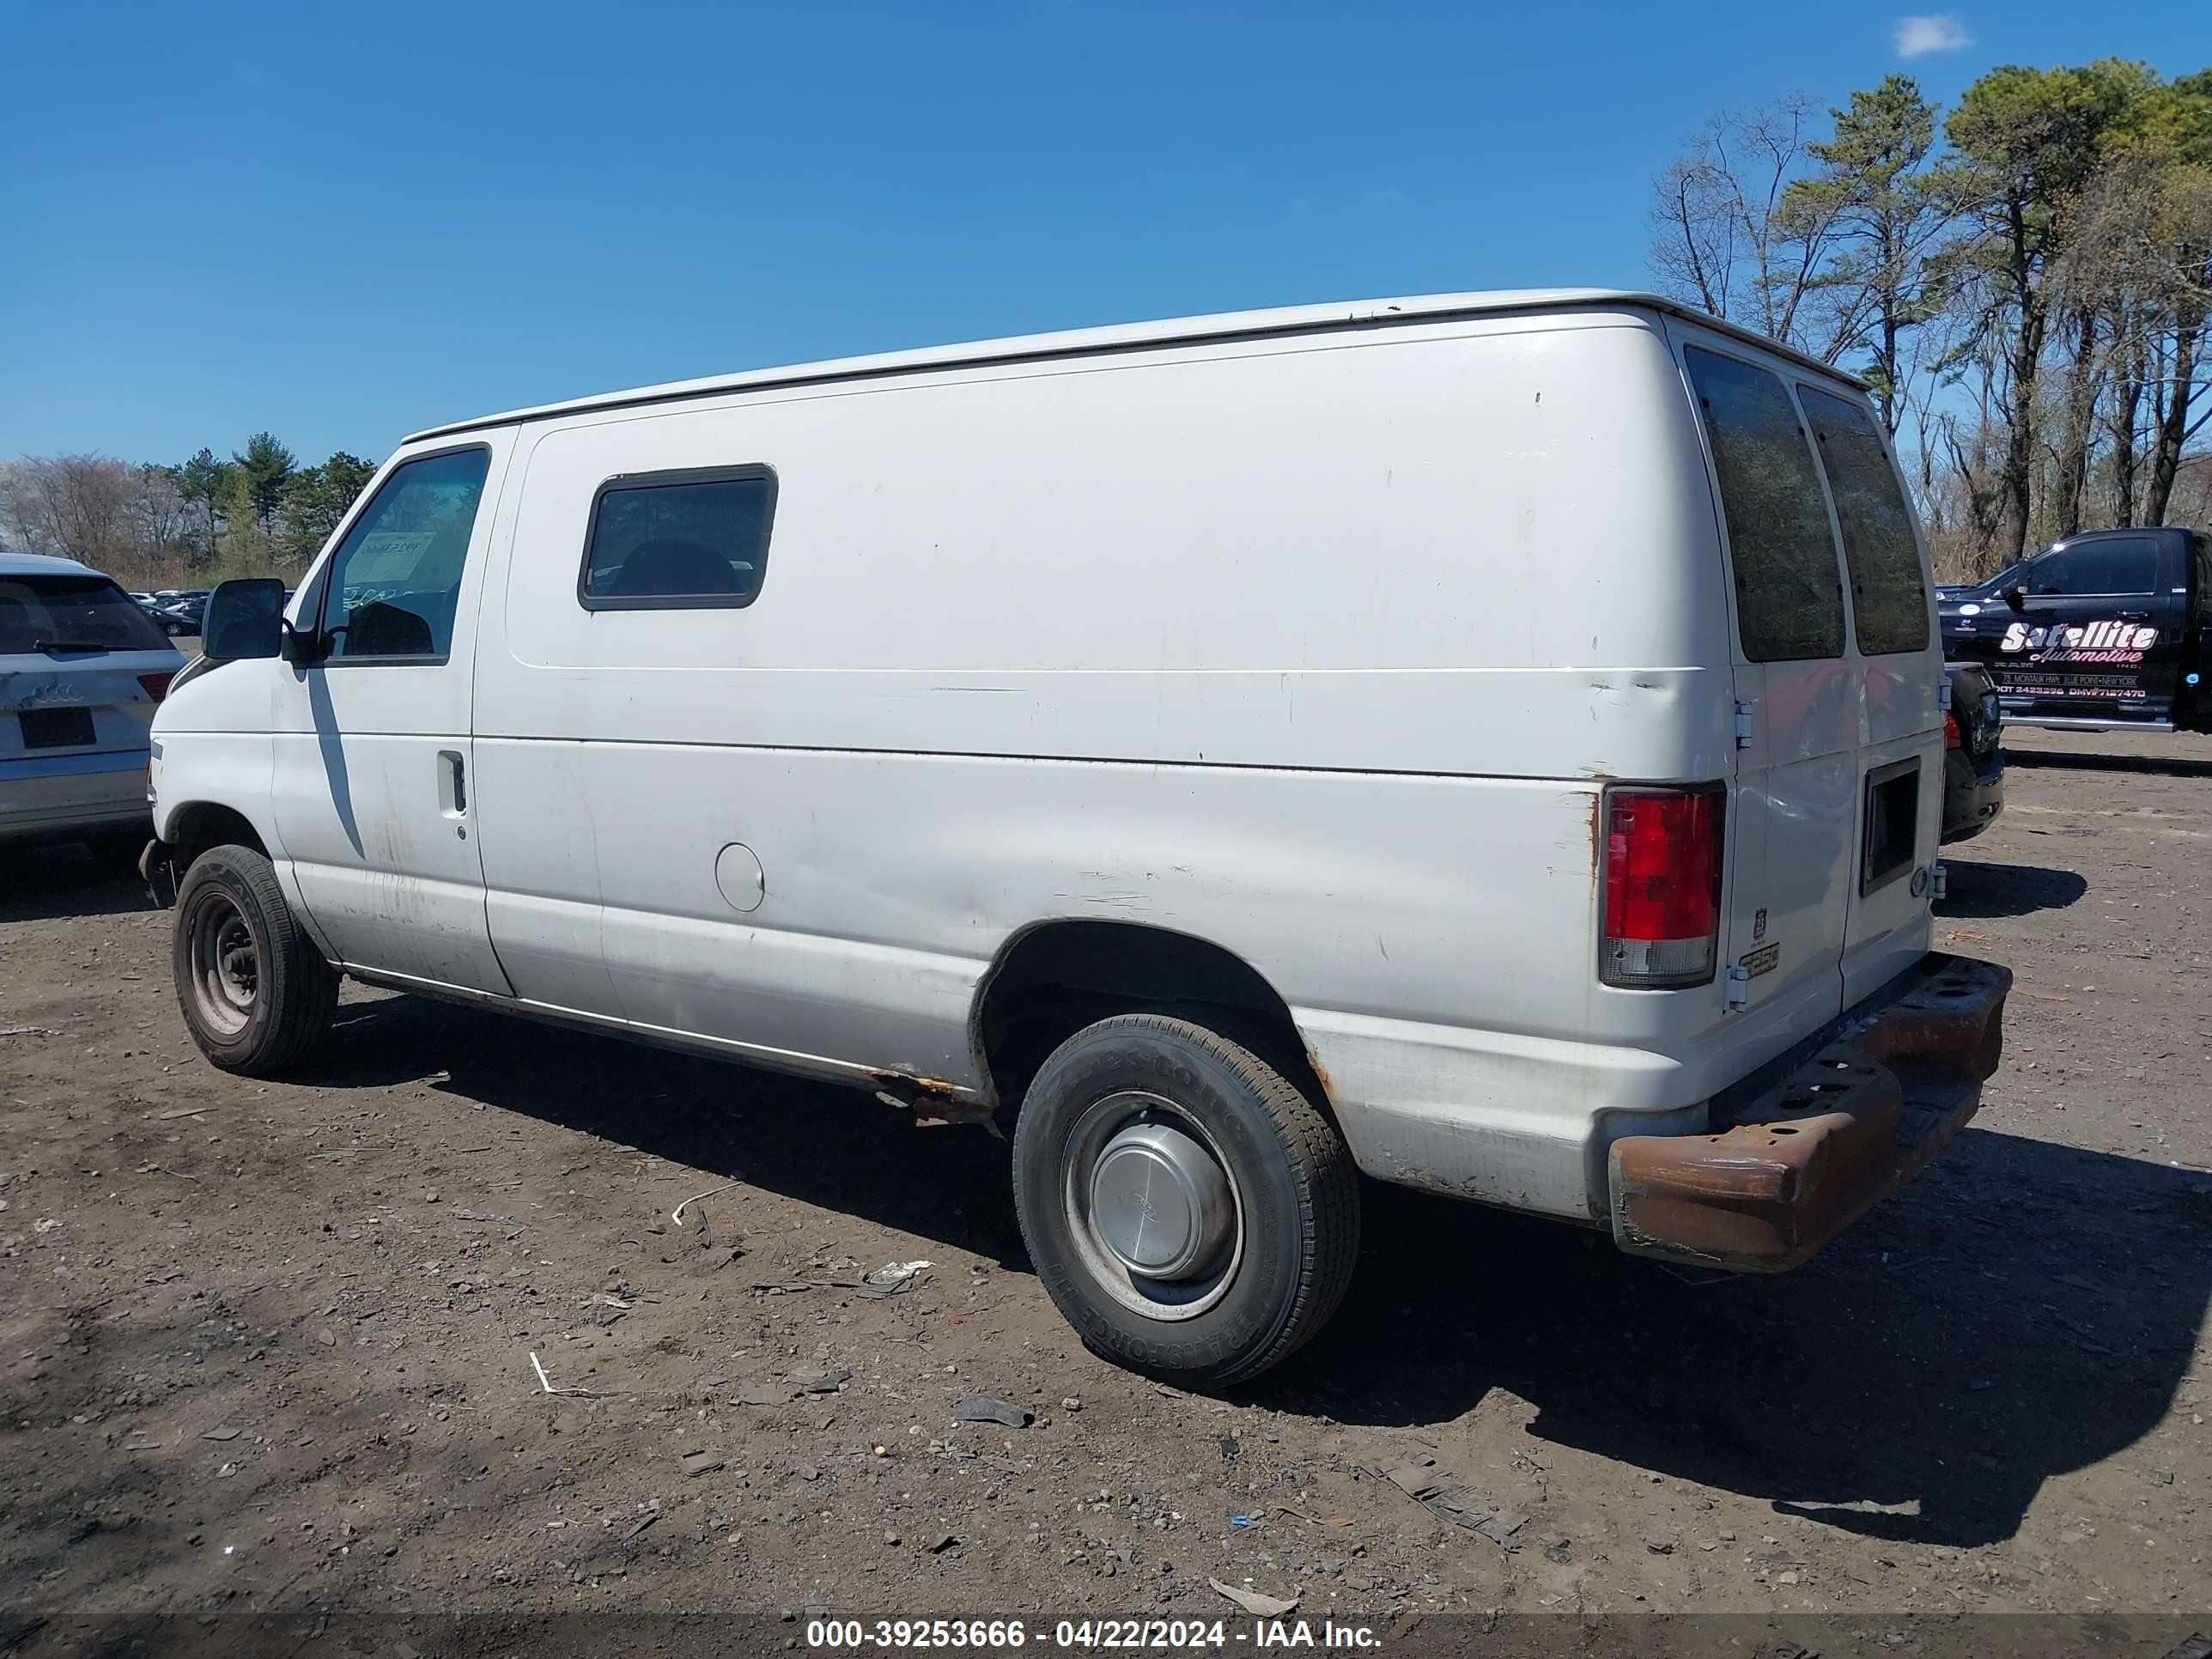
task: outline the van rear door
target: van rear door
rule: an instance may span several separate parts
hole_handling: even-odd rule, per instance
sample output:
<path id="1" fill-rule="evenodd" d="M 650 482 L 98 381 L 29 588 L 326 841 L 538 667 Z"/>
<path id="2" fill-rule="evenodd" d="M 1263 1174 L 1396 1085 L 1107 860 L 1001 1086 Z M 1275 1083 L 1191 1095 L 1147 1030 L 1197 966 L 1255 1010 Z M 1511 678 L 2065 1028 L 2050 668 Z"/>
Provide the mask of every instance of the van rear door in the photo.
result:
<path id="1" fill-rule="evenodd" d="M 1670 320 L 1706 444 L 1735 613 L 1734 672 L 1737 721 L 1736 771 L 1726 830 L 1728 872 L 1722 961 L 1728 1004 L 1744 1016 L 1729 1039 L 1753 1064 L 1841 1011 L 1843 952 L 1853 869 L 1860 771 L 1855 684 L 1848 660 L 1842 574 L 1826 497 L 1810 441 L 1787 381 L 1749 346 Z"/>
<path id="2" fill-rule="evenodd" d="M 1843 962 L 1843 1000 L 1851 1005 L 1911 965 L 1929 948 L 1928 871 L 1934 864 L 1942 827 L 1942 653 L 1932 620 L 1928 568 L 1917 526 L 1887 446 L 1868 406 L 1836 388 L 1800 380 L 1795 387 L 1826 487 L 1845 561 L 1850 596 L 1851 670 L 1857 739 L 1857 821 Z"/>

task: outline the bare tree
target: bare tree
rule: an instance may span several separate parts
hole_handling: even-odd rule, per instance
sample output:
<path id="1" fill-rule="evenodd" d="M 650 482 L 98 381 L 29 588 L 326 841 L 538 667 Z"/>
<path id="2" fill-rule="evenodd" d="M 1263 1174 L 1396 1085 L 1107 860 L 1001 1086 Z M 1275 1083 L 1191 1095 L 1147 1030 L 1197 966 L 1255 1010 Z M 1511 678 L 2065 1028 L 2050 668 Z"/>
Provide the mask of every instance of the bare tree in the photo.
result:
<path id="1" fill-rule="evenodd" d="M 73 558 L 111 574 L 149 585 L 185 562 L 190 539 L 189 512 L 169 468 L 131 464 L 105 456 L 82 454 L 22 459 L 0 468 L 0 523 L 11 540 L 29 550 Z"/>
<path id="2" fill-rule="evenodd" d="M 2174 486 L 2168 502 L 2169 522 L 2191 526 L 2199 529 L 2212 530 L 2212 454 L 2199 454 L 2185 458 L 2178 466 Z"/>
<path id="3" fill-rule="evenodd" d="M 99 455 L 76 454 L 22 460 L 13 465 L 0 485 L 0 510 L 15 537 L 31 550 L 54 553 L 104 569 L 122 562 L 137 550 L 132 514 L 139 470 L 125 463 Z"/>
<path id="4" fill-rule="evenodd" d="M 1758 107 L 1716 116 L 1654 181 L 1652 264 L 1664 289 L 1720 317 L 1797 347 L 1821 351 L 1832 359 L 1840 343 L 1806 339 L 1800 313 L 1832 240 L 1838 204 L 1823 199 L 1800 211 L 1784 212 L 1785 193 L 1805 168 L 1819 105 L 1807 94 L 1795 94 Z"/>
<path id="5" fill-rule="evenodd" d="M 191 509 L 179 490 L 174 469 L 155 465 L 138 466 L 138 489 L 132 509 L 139 557 L 145 568 L 148 585 L 153 585 L 156 573 L 188 564 L 195 550 Z"/>

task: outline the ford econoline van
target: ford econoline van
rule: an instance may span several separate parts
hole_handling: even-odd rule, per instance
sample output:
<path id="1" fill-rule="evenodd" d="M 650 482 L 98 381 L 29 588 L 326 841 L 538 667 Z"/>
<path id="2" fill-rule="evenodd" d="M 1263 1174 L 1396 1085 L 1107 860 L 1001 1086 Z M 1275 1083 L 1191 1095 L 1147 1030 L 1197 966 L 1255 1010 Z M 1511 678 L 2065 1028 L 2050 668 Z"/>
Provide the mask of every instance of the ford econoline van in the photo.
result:
<path id="1" fill-rule="evenodd" d="M 988 1124 L 1012 1136 L 1015 1211 L 1045 1289 L 1095 1350 L 1154 1375 L 1222 1384 L 1273 1365 L 1328 1319 L 1353 1272 L 1361 1174 L 1604 1230 L 1627 1251 L 1745 1271 L 1799 1264 L 1936 1154 L 1973 1111 L 1997 1059 L 2005 970 L 1931 951 L 1945 694 L 1926 555 L 1887 447 L 1856 381 L 1656 297 L 1580 290 L 1466 295 L 1198 318 L 710 378 L 453 423 L 410 438 L 383 466 L 288 605 L 275 582 L 225 584 L 209 607 L 204 659 L 177 682 L 155 724 L 154 878 L 175 890 L 174 969 L 185 1019 L 210 1060 L 252 1076 L 302 1065 L 325 1033 L 341 975 L 855 1084 L 929 1119 Z"/>

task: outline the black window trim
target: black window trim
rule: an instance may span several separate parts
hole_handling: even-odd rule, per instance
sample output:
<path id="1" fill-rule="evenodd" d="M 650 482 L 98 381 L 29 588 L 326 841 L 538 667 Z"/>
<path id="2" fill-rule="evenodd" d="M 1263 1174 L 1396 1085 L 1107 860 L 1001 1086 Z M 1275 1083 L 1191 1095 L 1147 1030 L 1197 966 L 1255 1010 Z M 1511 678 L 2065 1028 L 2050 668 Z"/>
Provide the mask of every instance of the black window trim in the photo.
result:
<path id="1" fill-rule="evenodd" d="M 593 494 L 587 516 L 580 563 L 575 586 L 579 605 L 587 612 L 688 610 L 739 610 L 750 607 L 765 586 L 766 568 L 780 488 L 779 476 L 772 465 L 762 462 L 728 465 L 665 470 L 613 475 L 601 483 Z M 744 594 L 654 595 L 611 595 L 592 593 L 587 587 L 603 501 L 609 494 L 622 490 L 757 481 L 766 486 L 755 559 L 755 579 L 750 592 Z"/>
<path id="2" fill-rule="evenodd" d="M 1909 756 L 1870 769 L 1865 774 L 1862 789 L 1861 846 L 1858 895 L 1863 898 L 1882 890 L 1905 877 L 1917 865 L 1918 818 L 1922 792 L 1927 782 L 1919 756 Z M 1874 846 L 1872 838 L 1874 803 L 1877 790 L 1908 775 L 1915 778 L 1915 822 L 1905 856 L 1885 871 L 1876 872 L 1873 867 Z"/>
<path id="3" fill-rule="evenodd" d="M 1848 662 L 1857 655 L 1855 623 L 1849 589 L 1848 566 L 1837 517 L 1814 439 L 1796 392 L 1796 377 L 1736 349 L 1725 349 L 1692 335 L 1682 339 L 1680 363 L 1684 387 L 1689 396 L 1728 570 L 1729 604 L 1736 649 L 1747 665 L 1764 667 L 1811 662 Z M 1835 563 L 1842 633 L 1835 655 L 1759 658 L 1752 656 L 1746 641 L 1735 577 L 1735 551 L 1711 428 L 1686 356 L 1692 349 L 1733 362 L 1773 378 L 1787 398 L 1820 491 L 1828 525 L 1832 556 Z"/>
<path id="4" fill-rule="evenodd" d="M 2164 526 L 2150 526 L 2136 532 L 2140 538 L 2152 542 L 2154 554 L 2150 587 L 2136 591 L 2072 592 L 2059 593 L 2026 593 L 2027 599 L 2047 600 L 2093 599 L 2130 599 L 2158 597 L 2166 590 L 2160 585 L 2166 561 L 2164 550 L 2157 545 L 2163 539 L 2154 532 Z M 2063 556 L 2080 544 L 2077 541 L 2063 540 L 2027 557 L 2021 585 L 2024 588 L 2036 565 L 2047 559 Z M 2107 540 L 2120 540 L 2119 537 L 2102 538 L 2094 546 Z"/>
<path id="5" fill-rule="evenodd" d="M 1922 532 L 1893 447 L 1869 406 L 1802 377 L 1789 384 L 1806 435 L 1812 447 L 1818 476 L 1829 507 L 1833 536 L 1841 556 L 1847 627 L 1847 657 L 1869 661 L 1921 653 L 1941 647 L 1940 627 L 1934 620 L 1932 567 L 1926 560 Z M 1874 653 L 1865 650 L 1861 643 L 1850 550 L 1841 523 L 1840 507 L 1818 432 L 1813 429 L 1804 398 L 1808 392 L 1822 393 L 1845 405 L 1866 421 L 1869 434 L 1880 448 L 1914 529 L 1914 554 L 1921 567 L 1922 599 L 1932 621 L 1920 645 Z"/>
<path id="6" fill-rule="evenodd" d="M 333 576 L 340 547 L 356 523 L 370 509 L 394 476 L 411 464 L 478 451 L 487 455 L 486 489 L 489 484 L 493 446 L 478 441 L 449 445 L 398 459 L 376 483 L 374 491 L 366 491 L 334 538 L 331 556 L 311 580 L 319 585 L 314 612 L 319 640 L 329 637 L 325 623 L 329 600 L 336 587 Z M 450 635 L 447 651 L 433 654 L 351 656 L 326 653 L 306 666 L 311 669 L 349 666 L 373 667 L 441 667 L 449 665 L 452 657 Z M 469 538 L 471 546 L 477 538 L 477 521 L 472 520 Z M 466 580 L 468 558 L 465 552 L 463 580 Z M 481 516 L 484 505 L 481 494 L 477 514 Z M 459 632 L 458 595 L 454 632 Z"/>

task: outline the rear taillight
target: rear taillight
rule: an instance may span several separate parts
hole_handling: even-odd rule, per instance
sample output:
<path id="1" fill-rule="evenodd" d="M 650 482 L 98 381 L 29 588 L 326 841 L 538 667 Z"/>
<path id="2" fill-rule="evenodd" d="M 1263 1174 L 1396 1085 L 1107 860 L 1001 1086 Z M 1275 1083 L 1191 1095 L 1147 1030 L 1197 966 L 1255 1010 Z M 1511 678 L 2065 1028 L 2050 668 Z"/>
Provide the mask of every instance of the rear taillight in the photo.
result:
<path id="1" fill-rule="evenodd" d="M 1707 983 L 1715 974 L 1719 924 L 1725 792 L 1717 785 L 1692 788 L 1612 787 L 1605 794 L 1605 883 L 1600 975 L 1606 984 L 1635 988 L 1669 988 Z"/>
<path id="2" fill-rule="evenodd" d="M 157 703 L 163 700 L 174 677 L 173 671 L 138 675 L 137 681 L 150 701 Z"/>
<path id="3" fill-rule="evenodd" d="M 1961 734 L 1955 714 L 1947 710 L 1944 719 L 1945 747 L 1948 750 L 1960 748 L 1962 741 Z"/>

